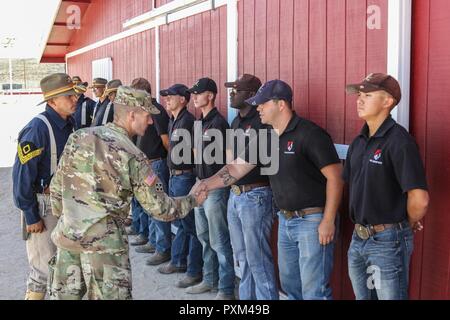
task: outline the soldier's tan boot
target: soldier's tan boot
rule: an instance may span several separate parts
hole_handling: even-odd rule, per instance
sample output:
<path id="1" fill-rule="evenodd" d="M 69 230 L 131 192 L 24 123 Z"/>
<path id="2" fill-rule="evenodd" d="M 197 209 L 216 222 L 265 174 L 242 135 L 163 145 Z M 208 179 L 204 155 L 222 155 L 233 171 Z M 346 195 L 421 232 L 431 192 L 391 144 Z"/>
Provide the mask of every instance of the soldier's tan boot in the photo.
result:
<path id="1" fill-rule="evenodd" d="M 25 296 L 25 300 L 44 300 L 45 298 L 45 293 L 43 292 L 35 292 L 28 290 L 27 291 Z"/>

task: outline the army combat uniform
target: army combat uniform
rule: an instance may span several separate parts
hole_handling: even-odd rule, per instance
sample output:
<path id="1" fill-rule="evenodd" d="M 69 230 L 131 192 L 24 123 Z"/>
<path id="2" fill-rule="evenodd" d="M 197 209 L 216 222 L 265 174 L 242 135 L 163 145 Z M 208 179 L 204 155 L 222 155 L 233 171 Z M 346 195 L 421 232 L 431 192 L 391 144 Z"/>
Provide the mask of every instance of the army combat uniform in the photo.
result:
<path id="1" fill-rule="evenodd" d="M 50 263 L 51 277 L 49 284 L 49 291 L 52 299 L 81 299 L 86 292 L 89 299 L 131 299 L 131 271 L 129 259 L 127 237 L 123 223 L 128 216 L 131 200 L 134 195 L 146 211 L 151 213 L 154 218 L 163 221 L 169 221 L 185 217 L 196 204 L 195 197 L 170 198 L 164 193 L 161 183 L 151 169 L 151 164 L 144 154 L 132 143 L 126 130 L 113 123 L 104 126 L 79 130 L 70 137 L 51 185 L 51 198 L 53 214 L 60 217 L 51 238 L 57 247 L 57 254 Z M 143 91 L 120 87 L 115 101 L 118 106 L 140 107 L 153 114 L 159 112 L 151 103 L 150 96 Z"/>

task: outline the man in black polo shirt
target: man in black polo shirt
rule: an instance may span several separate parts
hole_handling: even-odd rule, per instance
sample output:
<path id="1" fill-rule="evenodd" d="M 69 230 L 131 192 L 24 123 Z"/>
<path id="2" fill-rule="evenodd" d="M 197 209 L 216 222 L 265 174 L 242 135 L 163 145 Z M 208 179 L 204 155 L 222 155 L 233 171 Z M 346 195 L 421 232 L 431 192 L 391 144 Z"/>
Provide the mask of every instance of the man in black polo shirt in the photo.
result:
<path id="1" fill-rule="evenodd" d="M 358 93 L 357 108 L 358 116 L 366 122 L 360 134 L 350 146 L 344 170 L 344 179 L 349 183 L 350 193 L 349 208 L 351 220 L 355 223 L 355 229 L 348 253 L 349 273 L 356 299 L 360 300 L 365 299 L 396 300 L 408 298 L 409 263 L 413 248 L 413 230 L 421 230 L 422 226 L 419 221 L 425 216 L 429 200 L 423 164 L 416 143 L 406 130 L 392 119 L 390 112 L 401 101 L 401 90 L 397 80 L 387 74 L 371 74 L 360 83 L 347 86 L 348 93 Z"/>
<path id="2" fill-rule="evenodd" d="M 208 198 L 200 207 L 195 208 L 195 217 L 197 236 L 203 247 L 203 282 L 187 289 L 187 293 L 194 294 L 217 290 L 217 281 L 219 291 L 215 299 L 234 299 L 234 289 L 235 275 L 233 263 L 233 257 L 227 221 L 227 203 L 229 195 L 229 188 L 224 187 L 209 193 Z M 202 78 L 188 91 L 193 95 L 194 106 L 202 111 L 200 137 L 194 141 L 195 167 L 198 178 L 203 179 L 213 176 L 224 166 L 226 159 L 226 131 L 229 127 L 228 123 L 215 107 L 215 102 L 217 94 L 217 85 L 212 79 Z M 219 148 L 209 152 L 207 147 L 211 144 Z"/>
<path id="3" fill-rule="evenodd" d="M 169 195 L 173 197 L 180 197 L 188 194 L 196 181 L 196 177 L 194 173 L 194 166 L 191 137 L 193 133 L 193 129 L 195 118 L 187 109 L 187 105 L 190 100 L 190 94 L 187 87 L 182 84 L 176 84 L 167 89 L 160 91 L 160 95 L 165 97 L 167 110 L 172 114 L 169 124 L 169 136 L 170 140 L 169 149 L 169 156 L 167 159 L 170 175 L 169 184 Z M 171 262 L 158 268 L 159 273 L 168 274 L 175 272 L 186 272 L 185 277 L 176 283 L 176 287 L 186 288 L 201 282 L 202 278 L 202 247 L 196 235 L 195 220 L 194 210 L 189 215 L 182 219 L 174 222 L 178 229 L 172 244 L 171 255 Z M 178 151 L 176 147 L 187 143 L 189 146 L 189 154 L 184 155 L 183 150 Z"/>
<path id="4" fill-rule="evenodd" d="M 140 232 L 139 236 L 134 242 L 130 242 L 131 245 L 144 245 L 135 249 L 137 253 L 155 253 L 146 260 L 146 265 L 158 265 L 170 260 L 171 238 L 171 224 L 167 222 L 158 221 L 149 217 L 138 202 L 133 200 L 133 212 L 134 216 L 139 216 Z M 168 194 L 168 187 L 169 173 L 166 160 L 169 143 L 168 130 L 169 117 L 165 109 L 153 98 L 152 103 L 160 110 L 160 114 L 153 118 L 153 125 L 149 125 L 144 135 L 138 138 L 136 143 L 137 147 L 145 153 L 152 165 L 152 170 L 156 173 L 162 184 L 160 187 Z M 147 91 L 151 95 L 151 86 L 148 80 L 143 78 L 139 78 L 132 80 L 131 88 Z"/>
<path id="5" fill-rule="evenodd" d="M 260 174 L 261 164 L 259 163 L 252 171 L 233 185 L 231 189 L 228 205 L 228 221 L 233 252 L 239 264 L 241 279 L 239 286 L 239 300 L 277 300 L 279 297 L 275 274 L 273 257 L 270 244 L 273 221 L 272 191 L 269 185 L 268 176 Z M 255 106 L 248 105 L 245 101 L 254 96 L 261 86 L 261 81 L 253 75 L 245 74 L 236 81 L 225 83 L 225 87 L 231 88 L 230 97 L 231 106 L 240 111 L 233 121 L 231 127 L 234 131 L 233 141 L 228 140 L 228 143 L 233 142 L 233 146 L 229 146 L 227 152 L 231 153 L 231 160 L 236 159 L 248 146 L 250 139 L 257 137 L 261 129 L 267 130 L 267 126 L 261 124 L 261 120 Z M 248 154 L 245 161 L 250 162 Z M 241 146 L 238 140 L 244 140 Z M 240 146 L 243 150 L 238 150 Z"/>
<path id="6" fill-rule="evenodd" d="M 278 263 L 282 288 L 288 295 L 289 299 L 332 299 L 332 294 L 329 281 L 332 270 L 335 226 L 335 217 L 341 200 L 343 183 L 341 177 L 342 167 L 331 139 L 327 132 L 315 124 L 296 115 L 292 107 L 292 91 L 288 84 L 280 80 L 271 80 L 261 87 L 255 97 L 246 100 L 247 103 L 258 107 L 262 123 L 271 125 L 279 138 L 279 171 L 269 177 L 276 205 L 280 208 L 278 238 Z M 200 186 L 208 190 L 236 183 L 256 166 L 245 161 L 242 155 Z M 272 155 L 272 162 L 277 160 Z"/>

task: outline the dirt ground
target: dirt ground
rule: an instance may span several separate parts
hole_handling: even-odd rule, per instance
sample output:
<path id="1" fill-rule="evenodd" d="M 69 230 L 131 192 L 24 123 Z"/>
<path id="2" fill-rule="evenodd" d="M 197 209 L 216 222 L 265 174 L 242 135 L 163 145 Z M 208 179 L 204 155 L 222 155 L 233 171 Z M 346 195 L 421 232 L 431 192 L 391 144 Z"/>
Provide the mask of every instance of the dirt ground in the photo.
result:
<path id="1" fill-rule="evenodd" d="M 0 222 L 0 268 L 0 300 L 18 300 L 22 299 L 26 290 L 26 282 L 28 269 L 28 265 L 26 255 L 25 243 L 21 238 L 19 212 L 14 205 L 12 197 L 12 187 L 11 168 L 0 168 Z M 182 274 L 162 275 L 157 272 L 157 267 L 149 266 L 145 265 L 145 260 L 150 255 L 144 254 L 137 254 L 131 249 L 132 276 L 133 278 L 133 298 L 139 300 L 207 300 L 214 299 L 215 294 L 211 293 L 207 293 L 198 295 L 189 295 L 185 293 L 185 289 L 180 289 L 175 287 L 175 283 L 184 276 Z"/>

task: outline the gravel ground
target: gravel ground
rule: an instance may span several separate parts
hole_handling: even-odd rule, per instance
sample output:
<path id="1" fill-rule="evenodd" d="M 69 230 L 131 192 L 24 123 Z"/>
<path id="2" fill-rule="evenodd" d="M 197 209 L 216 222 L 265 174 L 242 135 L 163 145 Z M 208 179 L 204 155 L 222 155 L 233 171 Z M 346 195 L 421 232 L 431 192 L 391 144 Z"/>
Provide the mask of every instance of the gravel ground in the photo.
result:
<path id="1" fill-rule="evenodd" d="M 0 300 L 18 300 L 23 299 L 28 269 L 28 265 L 26 255 L 25 243 L 21 238 L 19 212 L 14 205 L 12 197 L 12 189 L 11 168 L 0 168 L 0 220 L 4 223 L 0 223 Z M 146 254 L 137 254 L 131 248 L 131 257 L 133 281 L 133 293 L 134 299 L 141 300 L 187 300 L 189 299 L 210 300 L 214 298 L 216 294 L 208 293 L 197 295 L 190 295 L 186 294 L 184 289 L 175 288 L 175 283 L 184 276 L 182 274 L 162 275 L 157 272 L 157 267 L 149 266 L 145 265 L 145 259 L 150 256 Z"/>

